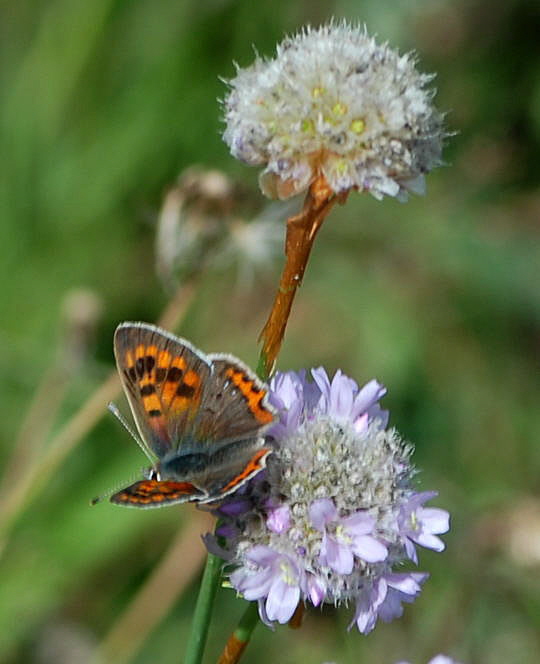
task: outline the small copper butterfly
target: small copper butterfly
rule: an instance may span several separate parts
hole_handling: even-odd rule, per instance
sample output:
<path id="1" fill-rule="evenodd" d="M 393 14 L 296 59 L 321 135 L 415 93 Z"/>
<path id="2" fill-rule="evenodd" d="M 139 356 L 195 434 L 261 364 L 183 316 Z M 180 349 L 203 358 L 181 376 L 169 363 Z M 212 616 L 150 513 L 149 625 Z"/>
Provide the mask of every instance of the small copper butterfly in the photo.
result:
<path id="1" fill-rule="evenodd" d="M 225 354 L 206 355 L 187 341 L 153 325 L 140 322 L 124 322 L 117 327 L 114 337 L 114 349 L 118 371 L 140 436 L 139 444 L 155 464 L 145 472 L 145 477 L 111 496 L 111 502 L 132 507 L 149 508 L 191 501 L 206 503 L 217 501 L 234 492 L 263 469 L 273 448 L 265 442 L 264 431 L 275 421 L 275 410 L 268 402 L 266 386 L 251 370 L 235 357 Z"/>

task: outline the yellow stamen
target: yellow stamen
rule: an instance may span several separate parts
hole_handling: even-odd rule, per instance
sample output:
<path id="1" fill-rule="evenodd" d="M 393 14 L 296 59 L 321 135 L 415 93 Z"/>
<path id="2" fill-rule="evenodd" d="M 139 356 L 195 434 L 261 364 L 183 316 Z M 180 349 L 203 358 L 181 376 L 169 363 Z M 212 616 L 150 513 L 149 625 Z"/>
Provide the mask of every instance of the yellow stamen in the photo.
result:
<path id="1" fill-rule="evenodd" d="M 282 573 L 281 578 L 287 585 L 292 586 L 296 586 L 297 584 L 296 580 L 292 572 L 290 565 L 286 561 L 282 561 L 280 564 L 280 569 Z"/>
<path id="2" fill-rule="evenodd" d="M 336 160 L 332 165 L 332 169 L 336 174 L 343 175 L 347 173 L 348 169 L 348 162 L 343 159 L 339 159 L 341 160 Z"/>
<path id="3" fill-rule="evenodd" d="M 351 125 L 351 129 L 354 133 L 359 134 L 363 133 L 365 129 L 365 124 L 364 120 L 360 119 L 357 119 L 352 121 Z"/>
<path id="4" fill-rule="evenodd" d="M 342 116 L 346 113 L 348 109 L 346 105 L 341 103 L 342 102 L 337 102 L 332 109 L 332 111 L 335 115 Z"/>
<path id="5" fill-rule="evenodd" d="M 336 528 L 335 533 L 336 538 L 340 543 L 348 545 L 352 544 L 352 540 L 346 532 L 342 524 L 338 524 Z"/>

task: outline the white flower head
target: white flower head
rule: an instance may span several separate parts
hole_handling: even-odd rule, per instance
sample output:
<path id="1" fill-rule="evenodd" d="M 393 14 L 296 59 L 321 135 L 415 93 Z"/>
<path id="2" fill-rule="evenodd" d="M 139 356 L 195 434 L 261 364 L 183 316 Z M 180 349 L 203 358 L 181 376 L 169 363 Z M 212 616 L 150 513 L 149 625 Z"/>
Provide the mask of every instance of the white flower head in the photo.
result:
<path id="1" fill-rule="evenodd" d="M 379 199 L 386 195 L 405 199 L 408 191 L 423 193 L 424 174 L 441 163 L 442 142 L 445 135 L 442 115 L 432 105 L 433 91 L 426 87 L 433 76 L 419 73 L 410 54 L 401 55 L 386 44 L 378 44 L 362 27 L 332 22 L 317 29 L 308 27 L 278 45 L 276 59 L 266 60 L 259 57 L 246 69 L 237 68 L 237 76 L 229 82 L 230 90 L 224 101 L 226 128 L 223 136 L 234 156 L 251 165 L 265 165 L 260 180 L 261 189 L 268 197 L 285 199 L 306 190 L 317 176 L 323 175 L 335 193 L 352 190 L 368 191 Z"/>

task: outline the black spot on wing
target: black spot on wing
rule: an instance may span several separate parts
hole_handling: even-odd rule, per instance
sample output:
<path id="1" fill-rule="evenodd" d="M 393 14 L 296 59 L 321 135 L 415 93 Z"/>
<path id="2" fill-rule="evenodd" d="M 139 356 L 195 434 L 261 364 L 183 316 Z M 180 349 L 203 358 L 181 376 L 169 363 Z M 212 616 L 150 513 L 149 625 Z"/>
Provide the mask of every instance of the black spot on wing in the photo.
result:
<path id="1" fill-rule="evenodd" d="M 181 368 L 174 366 L 169 369 L 166 380 L 169 382 L 179 382 L 182 377 L 184 372 Z"/>
<path id="2" fill-rule="evenodd" d="M 149 373 L 151 372 L 155 365 L 155 359 L 152 355 L 147 355 L 145 358 L 145 364 L 146 372 Z"/>
<path id="3" fill-rule="evenodd" d="M 165 378 L 167 375 L 167 368 L 159 367 L 156 369 L 155 376 L 156 382 L 161 383 L 165 380 Z"/>
<path id="4" fill-rule="evenodd" d="M 178 387 L 176 391 L 176 395 L 180 397 L 191 399 L 195 392 L 195 387 L 192 386 L 185 383 L 181 383 Z"/>

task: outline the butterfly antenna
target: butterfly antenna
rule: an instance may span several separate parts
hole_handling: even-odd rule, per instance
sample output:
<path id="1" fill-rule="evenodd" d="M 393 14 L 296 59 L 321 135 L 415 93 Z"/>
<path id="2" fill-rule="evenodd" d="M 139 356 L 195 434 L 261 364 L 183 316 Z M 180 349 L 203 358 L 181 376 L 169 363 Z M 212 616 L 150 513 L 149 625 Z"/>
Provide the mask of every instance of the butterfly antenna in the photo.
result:
<path id="1" fill-rule="evenodd" d="M 127 431 L 135 441 L 152 464 L 154 464 L 155 460 L 149 452 L 147 447 L 141 439 L 128 423 L 117 407 L 114 403 L 110 402 L 107 407 L 110 412 L 119 420 L 122 425 Z"/>
<path id="2" fill-rule="evenodd" d="M 122 484 L 110 489 L 99 495 L 91 499 L 90 504 L 92 506 L 97 504 L 108 498 L 126 487 L 126 485 L 129 485 L 141 479 L 140 474 L 132 476 L 131 480 L 123 482 Z"/>

